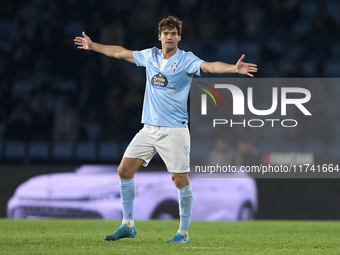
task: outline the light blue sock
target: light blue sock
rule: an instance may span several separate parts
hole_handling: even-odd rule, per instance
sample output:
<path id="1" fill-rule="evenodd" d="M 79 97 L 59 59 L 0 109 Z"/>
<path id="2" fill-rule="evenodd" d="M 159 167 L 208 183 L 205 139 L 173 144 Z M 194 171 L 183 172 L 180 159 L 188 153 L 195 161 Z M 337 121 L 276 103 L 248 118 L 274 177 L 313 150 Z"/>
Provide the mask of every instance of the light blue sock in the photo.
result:
<path id="1" fill-rule="evenodd" d="M 123 219 L 133 219 L 134 205 L 134 200 L 136 192 L 134 178 L 130 179 L 120 179 L 120 192 L 122 205 L 123 211 Z"/>
<path id="2" fill-rule="evenodd" d="M 188 230 L 191 218 L 192 211 L 193 197 L 192 187 L 189 185 L 178 190 L 179 201 L 180 219 L 180 225 L 179 230 L 185 231 L 187 232 Z"/>

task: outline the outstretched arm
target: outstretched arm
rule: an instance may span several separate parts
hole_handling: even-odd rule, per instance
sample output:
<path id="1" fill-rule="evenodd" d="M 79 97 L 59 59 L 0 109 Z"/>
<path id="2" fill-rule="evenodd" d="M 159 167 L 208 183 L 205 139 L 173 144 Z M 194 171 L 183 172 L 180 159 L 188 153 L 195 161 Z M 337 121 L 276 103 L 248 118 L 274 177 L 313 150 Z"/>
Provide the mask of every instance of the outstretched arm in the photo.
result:
<path id="1" fill-rule="evenodd" d="M 250 72 L 257 72 L 257 65 L 255 64 L 242 62 L 245 57 L 244 53 L 235 65 L 232 65 L 221 62 L 203 62 L 200 66 L 202 72 L 209 73 L 219 74 L 232 73 L 237 73 L 247 75 L 251 77 L 255 76 Z"/>
<path id="2" fill-rule="evenodd" d="M 125 49 L 124 47 L 118 46 L 106 45 L 100 44 L 93 42 L 92 41 L 85 33 L 86 32 L 82 32 L 83 37 L 76 37 L 74 40 L 75 44 L 79 46 L 76 48 L 87 50 L 92 50 L 106 55 L 106 56 L 125 60 L 131 62 L 131 63 L 135 63 L 132 53 L 133 51 Z"/>

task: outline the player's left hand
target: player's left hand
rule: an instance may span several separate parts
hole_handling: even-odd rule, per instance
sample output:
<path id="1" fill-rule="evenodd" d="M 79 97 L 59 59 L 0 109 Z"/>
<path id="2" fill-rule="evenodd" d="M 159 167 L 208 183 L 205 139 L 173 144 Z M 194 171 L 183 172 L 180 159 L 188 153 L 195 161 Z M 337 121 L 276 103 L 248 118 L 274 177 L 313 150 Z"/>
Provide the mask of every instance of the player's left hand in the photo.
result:
<path id="1" fill-rule="evenodd" d="M 242 62 L 245 57 L 245 56 L 243 53 L 241 57 L 236 64 L 236 71 L 237 73 L 247 75 L 251 77 L 254 77 L 254 75 L 249 72 L 257 72 L 258 69 L 256 64 Z"/>

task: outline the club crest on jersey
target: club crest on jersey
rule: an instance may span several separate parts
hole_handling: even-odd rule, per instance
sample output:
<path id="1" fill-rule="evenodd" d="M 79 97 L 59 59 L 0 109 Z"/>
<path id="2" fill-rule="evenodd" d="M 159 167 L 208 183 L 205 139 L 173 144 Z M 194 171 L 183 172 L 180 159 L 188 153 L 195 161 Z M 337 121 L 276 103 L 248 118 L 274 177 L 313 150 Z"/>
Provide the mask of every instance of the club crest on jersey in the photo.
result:
<path id="1" fill-rule="evenodd" d="M 154 88 L 159 89 L 163 89 L 168 85 L 168 81 L 166 77 L 163 74 L 159 73 L 155 75 L 154 75 L 151 80 L 151 83 Z"/>
<path id="2" fill-rule="evenodd" d="M 172 67 L 173 73 L 175 73 L 176 69 L 178 66 L 175 61 L 174 64 L 170 67 Z"/>

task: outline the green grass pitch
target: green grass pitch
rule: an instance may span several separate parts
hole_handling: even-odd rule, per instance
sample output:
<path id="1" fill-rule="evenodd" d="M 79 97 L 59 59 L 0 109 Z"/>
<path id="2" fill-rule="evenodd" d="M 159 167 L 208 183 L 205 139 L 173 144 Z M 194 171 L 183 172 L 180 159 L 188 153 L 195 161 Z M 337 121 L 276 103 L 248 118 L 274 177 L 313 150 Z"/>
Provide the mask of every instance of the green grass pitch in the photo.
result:
<path id="1" fill-rule="evenodd" d="M 175 234 L 179 224 L 179 220 L 172 220 L 168 221 L 162 220 L 136 221 L 137 233 L 136 239 L 123 239 L 113 242 L 104 241 L 104 236 L 112 232 L 119 226 L 121 221 L 89 220 L 21 220 L 0 219 L 0 254 L 127 254 L 239 254 L 292 254 L 296 255 L 313 254 L 340 254 L 340 222 L 334 221 L 260 221 L 238 222 L 209 222 L 191 221 L 189 234 L 190 244 L 169 244 L 164 243 Z"/>

